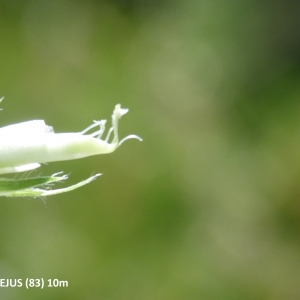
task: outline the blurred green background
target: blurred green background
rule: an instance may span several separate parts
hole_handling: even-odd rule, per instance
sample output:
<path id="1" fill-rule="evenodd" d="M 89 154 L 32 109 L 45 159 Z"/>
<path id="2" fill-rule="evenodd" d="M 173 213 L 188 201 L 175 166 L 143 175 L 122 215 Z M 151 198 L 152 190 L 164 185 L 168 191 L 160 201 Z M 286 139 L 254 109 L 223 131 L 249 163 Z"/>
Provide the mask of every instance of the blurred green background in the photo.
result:
<path id="1" fill-rule="evenodd" d="M 0 2 L 0 96 L 5 96 L 1 110 L 0 126 L 35 119 L 43 119 L 58 132 L 80 131 L 91 124 L 92 120 L 109 119 L 115 104 L 120 103 L 131 110 L 120 122 L 120 137 L 133 133 L 143 136 L 144 142 L 129 140 L 113 154 L 45 165 L 30 175 L 48 175 L 61 171 L 71 174 L 67 184 L 75 183 L 99 172 L 104 174 L 94 182 L 76 191 L 46 198 L 46 207 L 40 199 L 0 198 L 0 278 L 36 278 L 68 280 L 69 288 L 0 288 L 0 299 L 96 299 L 167 300 L 300 299 L 300 18 L 300 1 L 143 0 L 71 1 L 14 0 Z"/>

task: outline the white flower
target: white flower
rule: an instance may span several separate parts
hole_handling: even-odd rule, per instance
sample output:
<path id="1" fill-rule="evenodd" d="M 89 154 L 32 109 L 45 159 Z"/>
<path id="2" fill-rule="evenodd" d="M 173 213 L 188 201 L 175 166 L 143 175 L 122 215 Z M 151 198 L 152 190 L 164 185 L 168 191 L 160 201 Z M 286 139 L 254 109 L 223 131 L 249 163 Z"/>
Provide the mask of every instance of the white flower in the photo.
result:
<path id="1" fill-rule="evenodd" d="M 116 105 L 112 115 L 112 126 L 109 130 L 105 139 L 101 139 L 105 130 L 105 126 L 106 120 L 96 121 L 91 125 L 81 132 L 75 133 L 55 133 L 52 127 L 45 124 L 44 120 L 34 120 L 7 126 L 0 128 L 0 174 L 7 173 L 21 172 L 34 169 L 39 167 L 41 163 L 56 161 L 69 160 L 81 158 L 93 155 L 110 153 L 116 150 L 121 143 L 130 138 L 135 138 L 141 141 L 142 139 L 135 135 L 129 135 L 119 142 L 118 133 L 118 122 L 121 117 L 128 112 L 128 109 L 123 109 L 120 105 Z M 99 127 L 97 130 L 89 134 L 86 133 L 95 127 Z M 114 136 L 111 142 L 108 141 L 112 132 Z"/>
<path id="2" fill-rule="evenodd" d="M 0 128 L 0 174 L 21 172 L 35 169 L 39 167 L 41 163 L 64 160 L 76 159 L 92 155 L 108 153 L 115 151 L 125 140 L 135 138 L 141 141 L 142 139 L 135 135 L 129 135 L 119 142 L 118 131 L 118 122 L 121 117 L 129 111 L 121 107 L 119 103 L 113 111 L 112 120 L 112 127 L 109 129 L 105 139 L 102 139 L 105 129 L 106 120 L 96 121 L 84 130 L 76 133 L 54 133 L 52 126 L 47 126 L 43 120 L 35 120 L 7 126 Z M 89 183 L 102 174 L 94 175 L 76 184 L 64 188 L 53 190 L 49 188 L 53 183 L 66 180 L 69 177 L 61 172 L 48 176 L 40 176 L 31 178 L 19 179 L 14 179 L 0 178 L 0 196 L 13 197 L 43 197 L 68 192 Z M 89 131 L 99 126 L 98 130 L 88 134 Z M 113 132 L 113 137 L 111 143 L 109 140 Z"/>

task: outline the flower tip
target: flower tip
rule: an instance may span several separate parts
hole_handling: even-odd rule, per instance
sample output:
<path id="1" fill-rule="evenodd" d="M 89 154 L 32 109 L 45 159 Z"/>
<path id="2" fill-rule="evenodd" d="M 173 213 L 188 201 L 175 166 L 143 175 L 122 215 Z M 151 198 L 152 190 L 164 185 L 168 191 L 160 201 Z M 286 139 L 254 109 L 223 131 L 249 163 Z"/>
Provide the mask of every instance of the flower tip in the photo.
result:
<path id="1" fill-rule="evenodd" d="M 97 179 L 97 178 L 103 174 L 99 173 L 97 174 L 96 174 L 92 176 L 91 176 L 90 180 L 93 181 Z"/>
<path id="2" fill-rule="evenodd" d="M 129 135 L 124 138 L 119 142 L 119 146 L 125 141 L 129 139 L 136 139 L 142 142 L 144 140 L 142 138 L 136 135 Z"/>
<path id="3" fill-rule="evenodd" d="M 126 109 L 128 108 L 121 108 L 121 105 L 119 104 L 118 103 L 115 107 L 113 114 L 113 116 L 114 116 L 118 119 L 119 119 L 130 110 Z"/>
<path id="4" fill-rule="evenodd" d="M 50 177 L 52 177 L 52 179 L 56 179 L 60 181 L 65 180 L 67 180 L 69 176 L 70 175 L 64 174 L 63 175 L 63 171 L 59 171 L 61 172 L 58 172 L 54 174 Z M 62 176 L 57 176 L 60 175 Z"/>

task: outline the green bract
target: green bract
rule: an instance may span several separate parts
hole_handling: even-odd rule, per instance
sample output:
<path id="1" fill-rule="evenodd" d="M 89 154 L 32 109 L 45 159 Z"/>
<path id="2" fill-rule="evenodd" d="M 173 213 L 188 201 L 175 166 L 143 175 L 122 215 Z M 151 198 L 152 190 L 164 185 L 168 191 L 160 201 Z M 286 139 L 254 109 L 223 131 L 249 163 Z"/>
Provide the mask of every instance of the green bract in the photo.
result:
<path id="1" fill-rule="evenodd" d="M 116 105 L 112 115 L 112 125 L 107 134 L 105 139 L 102 139 L 105 129 L 106 120 L 96 121 L 91 125 L 81 132 L 73 133 L 55 133 L 52 127 L 45 124 L 44 120 L 36 120 L 19 123 L 0 128 L 0 174 L 22 172 L 38 168 L 41 163 L 56 161 L 69 160 L 81 158 L 93 155 L 110 153 L 116 150 L 121 143 L 127 139 L 135 138 L 141 141 L 142 139 L 135 135 L 129 135 L 119 142 L 118 133 L 118 120 L 129 111 L 123 108 L 119 105 Z M 66 188 L 55 190 L 37 188 L 58 181 L 66 180 L 67 176 L 55 176 L 61 173 L 59 173 L 48 177 L 41 177 L 16 180 L 0 179 L 0 196 L 47 196 L 72 190 L 90 182 L 101 174 L 95 175 L 75 185 Z M 111 142 L 108 140 L 113 132 L 113 137 Z M 96 127 L 98 129 L 93 131 Z"/>

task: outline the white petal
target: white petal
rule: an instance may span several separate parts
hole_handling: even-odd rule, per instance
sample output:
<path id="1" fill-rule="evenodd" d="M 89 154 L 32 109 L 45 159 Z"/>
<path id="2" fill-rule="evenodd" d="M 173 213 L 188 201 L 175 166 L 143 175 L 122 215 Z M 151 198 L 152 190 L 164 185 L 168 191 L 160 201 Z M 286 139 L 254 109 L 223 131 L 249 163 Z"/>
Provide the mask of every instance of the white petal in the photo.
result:
<path id="1" fill-rule="evenodd" d="M 39 163 L 66 160 L 70 160 L 100 154 L 110 153 L 116 150 L 120 144 L 118 134 L 118 122 L 121 117 L 128 112 L 128 109 L 123 109 L 119 104 L 116 105 L 112 115 L 112 126 L 109 130 L 105 139 L 101 139 L 105 129 L 106 120 L 97 121 L 93 124 L 81 132 L 77 133 L 61 133 L 55 134 L 53 128 L 45 124 L 44 120 L 35 120 L 7 126 L 0 129 L 0 173 L 6 173 L 26 171 L 39 167 Z M 131 135 L 124 138 L 121 143 L 127 139 L 134 138 L 141 140 L 138 136 Z M 89 134 L 85 134 L 92 129 L 99 126 L 99 130 Z M 113 133 L 113 140 L 109 143 L 110 134 Z"/>

